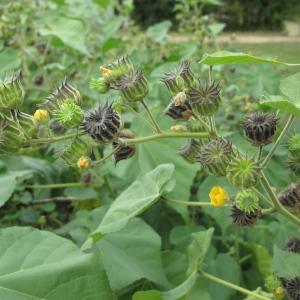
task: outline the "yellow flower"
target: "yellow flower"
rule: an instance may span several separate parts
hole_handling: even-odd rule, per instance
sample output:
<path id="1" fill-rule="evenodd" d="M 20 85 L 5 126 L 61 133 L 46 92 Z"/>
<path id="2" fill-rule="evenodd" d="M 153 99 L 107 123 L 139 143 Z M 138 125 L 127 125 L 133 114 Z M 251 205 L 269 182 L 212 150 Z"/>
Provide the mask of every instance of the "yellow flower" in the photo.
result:
<path id="1" fill-rule="evenodd" d="M 110 74 L 111 72 L 111 70 L 102 66 L 100 66 L 100 73 L 103 74 L 101 75 L 105 77 L 105 76 Z"/>
<path id="2" fill-rule="evenodd" d="M 173 126 L 172 127 L 171 125 L 170 130 L 174 132 L 178 132 L 178 133 L 186 131 L 186 127 L 181 125 L 175 125 Z"/>
<path id="3" fill-rule="evenodd" d="M 90 159 L 87 157 L 83 156 L 79 158 L 77 162 L 77 165 L 79 169 L 86 169 L 90 167 Z"/>
<path id="4" fill-rule="evenodd" d="M 278 297 L 283 297 L 285 293 L 284 289 L 281 287 L 277 287 L 274 292 L 274 294 Z"/>
<path id="5" fill-rule="evenodd" d="M 33 116 L 35 121 L 42 124 L 47 124 L 49 121 L 49 114 L 47 110 L 43 109 L 40 109 L 36 110 Z"/>
<path id="6" fill-rule="evenodd" d="M 210 200 L 211 200 L 211 204 L 216 207 L 220 207 L 223 206 L 228 198 L 227 192 L 222 188 L 219 186 L 214 186 L 211 190 L 209 194 Z"/>

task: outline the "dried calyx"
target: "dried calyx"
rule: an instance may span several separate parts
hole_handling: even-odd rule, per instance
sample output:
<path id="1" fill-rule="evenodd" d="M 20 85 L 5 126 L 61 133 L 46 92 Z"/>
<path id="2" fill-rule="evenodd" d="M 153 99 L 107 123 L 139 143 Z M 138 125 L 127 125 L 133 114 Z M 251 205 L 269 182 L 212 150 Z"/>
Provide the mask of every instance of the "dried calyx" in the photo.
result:
<path id="1" fill-rule="evenodd" d="M 292 183 L 284 190 L 279 194 L 278 198 L 281 203 L 285 206 L 296 209 L 300 209 L 300 183 Z"/>
<path id="2" fill-rule="evenodd" d="M 250 226 L 255 224 L 261 215 L 261 210 L 259 209 L 255 209 L 253 212 L 247 213 L 237 207 L 235 203 L 232 207 L 231 212 L 231 216 L 234 224 L 235 224 L 242 227 Z"/>

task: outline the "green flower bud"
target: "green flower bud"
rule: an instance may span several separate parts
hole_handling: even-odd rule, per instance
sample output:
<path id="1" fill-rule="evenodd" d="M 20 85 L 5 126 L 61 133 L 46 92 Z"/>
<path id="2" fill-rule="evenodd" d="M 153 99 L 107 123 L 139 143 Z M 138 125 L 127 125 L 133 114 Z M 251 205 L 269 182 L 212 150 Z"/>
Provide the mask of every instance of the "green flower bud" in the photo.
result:
<path id="1" fill-rule="evenodd" d="M 202 84 L 199 80 L 198 86 L 191 88 L 188 94 L 188 98 L 190 103 L 192 107 L 193 112 L 197 115 L 204 116 L 209 116 L 214 115 L 217 111 L 221 102 L 219 85 L 214 82 L 211 84 Z"/>
<path id="2" fill-rule="evenodd" d="M 132 72 L 124 75 L 117 81 L 116 82 L 116 86 L 121 92 L 124 99 L 129 102 L 134 102 L 141 101 L 145 98 L 148 93 L 148 84 L 142 72 L 143 71 L 134 71 Z"/>
<path id="3" fill-rule="evenodd" d="M 291 156 L 290 158 L 289 156 L 287 163 L 288 167 L 295 175 L 299 176 L 300 174 L 300 157 L 296 156 Z"/>
<path id="4" fill-rule="evenodd" d="M 59 105 L 58 109 L 53 112 L 55 119 L 64 127 L 68 129 L 71 128 L 75 128 L 79 126 L 81 124 L 84 117 L 84 114 L 81 108 L 71 100 L 66 100 L 61 104 Z"/>
<path id="5" fill-rule="evenodd" d="M 191 163 L 195 163 L 197 162 L 197 158 L 200 152 L 202 146 L 201 142 L 197 139 L 189 139 L 186 143 L 186 144 L 181 147 L 178 152 L 178 154 L 184 158 L 187 162 Z"/>
<path id="6" fill-rule="evenodd" d="M 101 94 L 105 94 L 106 93 L 110 90 L 110 86 L 103 77 L 101 77 L 97 79 L 92 79 L 90 82 L 90 86 L 93 90 L 94 89 Z"/>
<path id="7" fill-rule="evenodd" d="M 23 112 L 18 112 L 17 115 L 17 117 L 19 124 L 21 127 L 26 137 L 27 137 L 30 139 L 34 137 L 37 132 L 37 123 L 32 115 L 27 114 Z"/>
<path id="8" fill-rule="evenodd" d="M 7 75 L 2 79 L 0 79 L 0 111 L 14 110 L 15 109 L 19 107 L 23 102 L 25 93 L 21 82 L 21 71 L 17 71 Z"/>
<path id="9" fill-rule="evenodd" d="M 268 276 L 265 279 L 265 286 L 268 291 L 273 292 L 279 287 L 281 286 L 281 283 L 279 279 L 276 275 L 272 274 Z"/>
<path id="10" fill-rule="evenodd" d="M 286 143 L 287 148 L 292 155 L 293 157 L 297 157 L 299 160 L 300 162 L 300 134 L 295 134 L 288 140 L 287 145 Z"/>
<path id="11" fill-rule="evenodd" d="M 249 188 L 254 187 L 257 183 L 259 179 L 258 167 L 255 161 L 246 156 L 240 154 L 236 154 L 238 155 L 232 159 L 229 164 L 227 168 L 227 178 L 230 183 L 239 188 Z"/>
<path id="12" fill-rule="evenodd" d="M 255 211 L 255 210 L 259 208 L 259 200 L 257 196 L 255 195 L 253 191 L 249 190 L 245 190 L 240 192 L 236 195 L 236 204 L 237 208 L 248 214 Z"/>

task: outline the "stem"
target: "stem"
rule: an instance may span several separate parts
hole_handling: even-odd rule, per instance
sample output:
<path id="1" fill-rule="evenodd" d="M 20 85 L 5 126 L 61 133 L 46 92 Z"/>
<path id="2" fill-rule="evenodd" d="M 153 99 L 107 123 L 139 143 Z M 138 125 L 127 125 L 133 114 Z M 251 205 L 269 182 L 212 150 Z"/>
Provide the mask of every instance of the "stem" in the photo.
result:
<path id="1" fill-rule="evenodd" d="M 52 197 L 54 198 L 49 198 L 45 199 L 32 201 L 30 204 L 34 205 L 37 204 L 44 204 L 54 202 L 69 202 L 77 200 L 80 200 L 73 197 Z"/>
<path id="2" fill-rule="evenodd" d="M 182 205 L 191 206 L 213 206 L 210 202 L 206 202 L 190 201 L 186 201 L 171 199 L 164 198 L 164 200 L 168 202 Z M 226 204 L 224 205 L 223 206 L 227 207 L 232 205 Z"/>
<path id="3" fill-rule="evenodd" d="M 262 296 L 254 292 L 236 285 L 229 282 L 221 279 L 205 272 L 204 271 L 200 271 L 198 272 L 206 278 L 210 280 L 233 289 L 238 291 L 247 295 L 249 295 L 258 299 L 265 300 L 270 300 L 270 299 L 264 296 Z"/>
<path id="4" fill-rule="evenodd" d="M 281 133 L 274 144 L 270 151 L 264 160 L 261 165 L 261 168 L 264 168 L 268 163 L 272 157 L 277 147 L 280 143 L 282 139 L 288 130 L 290 126 L 294 119 L 294 116 L 292 115 L 290 115 L 288 120 Z"/>
<path id="5" fill-rule="evenodd" d="M 109 158 L 115 154 L 121 147 L 120 145 L 118 146 L 111 152 L 107 155 L 105 156 L 101 159 L 93 162 L 95 164 L 100 164 L 102 163 Z"/>
<path id="6" fill-rule="evenodd" d="M 258 164 L 259 163 L 262 157 L 263 147 L 261 146 L 259 146 L 258 156 L 257 159 Z"/>
<path id="7" fill-rule="evenodd" d="M 289 220 L 295 224 L 299 226 L 300 226 L 300 219 L 299 219 L 294 215 L 284 208 L 284 207 L 280 202 L 272 189 L 269 183 L 269 182 L 263 173 L 262 171 L 261 173 L 261 183 L 266 190 L 277 212 L 284 216 Z"/>
<path id="8" fill-rule="evenodd" d="M 201 118 L 195 114 L 193 114 L 193 117 L 198 121 L 209 131 L 210 131 L 210 128 L 208 124 Z"/>
<path id="9" fill-rule="evenodd" d="M 48 138 L 32 139 L 28 141 L 28 144 L 39 144 L 50 143 L 63 140 L 74 138 L 74 137 L 79 136 L 86 134 L 85 132 L 77 132 L 73 133 L 65 135 L 52 137 Z"/>
<path id="10" fill-rule="evenodd" d="M 50 184 L 43 184 L 27 185 L 26 188 L 39 189 L 56 189 L 70 187 L 89 187 L 87 186 L 94 187 L 98 187 L 102 186 L 99 184 L 91 183 L 75 182 L 71 182 L 73 183 L 68 183 Z"/>
<path id="11" fill-rule="evenodd" d="M 257 196 L 261 198 L 269 204 L 273 206 L 273 203 L 264 195 L 259 191 L 258 190 L 254 188 L 253 190 L 257 195 Z"/>
<path id="12" fill-rule="evenodd" d="M 155 127 L 157 132 L 160 133 L 162 132 L 159 126 L 152 113 L 144 101 L 141 101 L 141 102 L 149 116 L 152 122 Z"/>

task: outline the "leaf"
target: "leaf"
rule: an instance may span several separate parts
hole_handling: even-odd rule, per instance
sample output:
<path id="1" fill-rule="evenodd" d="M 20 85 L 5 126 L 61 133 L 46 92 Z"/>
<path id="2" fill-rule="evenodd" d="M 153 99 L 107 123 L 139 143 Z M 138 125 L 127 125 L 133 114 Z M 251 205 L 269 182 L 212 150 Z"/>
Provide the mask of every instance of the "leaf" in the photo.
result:
<path id="1" fill-rule="evenodd" d="M 280 83 L 280 87 L 279 87 L 282 94 L 292 101 L 298 103 L 296 104 L 300 105 L 300 72 L 283 79 Z"/>
<path id="2" fill-rule="evenodd" d="M 148 28 L 146 32 L 147 36 L 153 40 L 158 43 L 163 43 L 168 37 L 168 32 L 170 29 L 172 25 L 171 21 L 167 20 L 156 24 L 149 27 Z"/>
<path id="3" fill-rule="evenodd" d="M 201 63 L 209 65 L 216 65 L 237 64 L 248 64 L 263 63 L 282 64 L 288 66 L 299 66 L 300 64 L 293 64 L 282 62 L 272 59 L 260 57 L 255 56 L 244 53 L 235 52 L 223 51 L 218 51 L 211 54 L 205 53 L 207 54 L 204 54 L 200 62 Z"/>
<path id="4" fill-rule="evenodd" d="M 11 197 L 17 186 L 18 179 L 24 178 L 24 176 L 29 175 L 32 173 L 29 171 L 8 171 L 10 172 L 0 174 L 0 187 L 1 185 L 0 192 L 0 207 L 4 205 L 9 199 Z"/>
<path id="5" fill-rule="evenodd" d="M 300 276 L 300 254 L 298 253 L 290 252 L 281 250 L 281 249 L 276 246 L 274 246 L 273 264 L 273 270 L 275 274 L 279 277 L 281 277 L 287 279 L 291 279 Z"/>
<path id="6" fill-rule="evenodd" d="M 132 300 L 164 300 L 161 297 L 161 293 L 158 291 L 154 290 L 150 290 L 148 291 L 139 291 L 134 294 Z"/>
<path id="7" fill-rule="evenodd" d="M 187 294 L 193 287 L 197 278 L 197 273 L 196 271 L 192 273 L 185 281 L 175 288 L 166 292 L 162 292 L 162 298 L 165 300 L 174 300 L 178 299 L 183 296 Z"/>
<path id="8" fill-rule="evenodd" d="M 92 237 L 96 237 L 100 233 L 105 234 L 117 231 L 123 228 L 131 218 L 141 213 L 156 201 L 163 191 L 163 188 L 170 179 L 174 171 L 174 166 L 170 164 L 164 164 L 157 167 L 134 182 L 115 199 L 96 231 L 92 235 Z"/>
<path id="9" fill-rule="evenodd" d="M 31 228 L 12 227 L 0 230 L 0 298 L 7 300 L 55 300 L 59 299 L 72 300 L 81 300 L 86 299 L 93 300 L 104 299 L 111 300 L 116 299 L 109 287 L 105 272 L 99 256 L 94 253 L 84 254 L 70 241 L 57 236 L 52 233 Z"/>
<path id="10" fill-rule="evenodd" d="M 110 38 L 112 36 L 119 30 L 123 23 L 124 19 L 122 16 L 113 16 L 108 19 L 107 19 L 105 23 L 102 27 L 103 32 L 106 37 L 106 38 Z"/>
<path id="11" fill-rule="evenodd" d="M 4 73 L 9 71 L 14 70 L 20 67 L 21 65 L 21 60 L 18 56 L 18 52 L 14 49 L 10 48 L 6 48 L 6 49 L 0 52 L 0 73 Z"/>
<path id="12" fill-rule="evenodd" d="M 217 35 L 225 28 L 226 24 L 224 23 L 214 23 L 209 25 L 208 24 L 208 28 L 212 35 L 215 36 Z"/>
<path id="13" fill-rule="evenodd" d="M 140 279 L 144 278 L 154 282 L 157 286 L 168 288 L 169 284 L 162 267 L 161 255 L 160 251 L 161 245 L 161 240 L 158 234 L 148 225 L 142 220 L 134 217 L 121 231 L 107 235 L 97 242 L 96 245 L 100 252 L 104 266 L 107 272 L 110 284 L 113 290 L 119 290 Z"/>
<path id="14" fill-rule="evenodd" d="M 187 273 L 189 274 L 193 272 L 198 270 L 199 266 L 199 262 L 200 264 L 204 259 L 207 251 L 210 245 L 212 237 L 214 230 L 214 228 L 209 228 L 208 230 L 200 232 L 194 233 L 192 234 L 193 240 L 192 242 L 187 249 L 188 258 L 189 262 L 189 265 Z"/>
<path id="15" fill-rule="evenodd" d="M 47 19 L 43 27 L 38 30 L 42 36 L 55 36 L 61 40 L 64 44 L 84 54 L 89 54 L 88 50 L 85 43 L 86 30 L 84 22 L 80 19 L 74 19 L 69 17 L 63 16 L 56 16 Z"/>
<path id="16" fill-rule="evenodd" d="M 82 200 L 96 199 L 98 198 L 98 194 L 95 190 L 94 188 L 88 187 L 69 187 L 64 190 L 64 195 L 67 196 L 74 197 L 75 199 Z"/>

